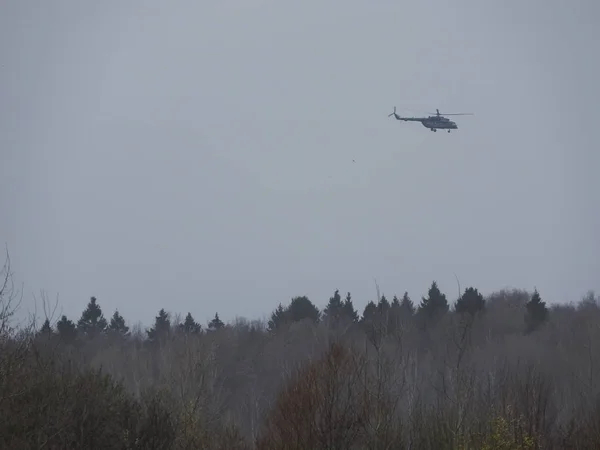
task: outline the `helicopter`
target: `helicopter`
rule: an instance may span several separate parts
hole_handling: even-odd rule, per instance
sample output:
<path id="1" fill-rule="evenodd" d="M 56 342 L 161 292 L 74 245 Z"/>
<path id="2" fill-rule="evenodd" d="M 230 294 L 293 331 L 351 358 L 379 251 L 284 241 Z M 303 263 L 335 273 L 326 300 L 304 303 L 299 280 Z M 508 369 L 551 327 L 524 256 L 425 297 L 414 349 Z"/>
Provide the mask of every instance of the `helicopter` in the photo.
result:
<path id="1" fill-rule="evenodd" d="M 387 116 L 390 117 L 393 115 L 397 120 L 421 122 L 424 127 L 428 128 L 435 133 L 439 129 L 445 129 L 449 134 L 452 129 L 459 129 L 455 122 L 440 114 L 439 109 L 436 109 L 436 115 L 431 115 L 427 117 L 401 117 L 396 114 L 396 107 L 394 107 L 394 111 Z M 471 113 L 454 113 L 452 114 L 445 114 L 448 115 L 474 115 Z"/>

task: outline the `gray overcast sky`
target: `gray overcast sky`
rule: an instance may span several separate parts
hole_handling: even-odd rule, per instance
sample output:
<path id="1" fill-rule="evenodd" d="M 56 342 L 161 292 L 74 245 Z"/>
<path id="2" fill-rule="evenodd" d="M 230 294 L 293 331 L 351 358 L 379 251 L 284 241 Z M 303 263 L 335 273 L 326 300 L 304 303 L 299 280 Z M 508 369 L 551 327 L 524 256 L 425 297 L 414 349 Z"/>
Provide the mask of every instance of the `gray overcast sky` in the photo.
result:
<path id="1" fill-rule="evenodd" d="M 150 324 L 159 309 L 192 314 L 204 324 L 217 310 L 226 321 L 238 315 L 258 319 L 295 295 L 307 295 L 321 308 L 335 289 L 352 292 L 358 310 L 375 297 L 374 277 L 387 297 L 407 291 L 418 302 L 434 278 L 453 301 L 457 290 L 453 273 L 486 293 L 507 286 L 539 290 L 548 302 L 577 300 L 589 289 L 600 291 L 600 186 L 598 167 L 600 1 L 595 0 L 467 1 L 301 1 L 241 0 L 175 1 L 53 1 L 3 0 L 0 5 L 0 239 L 9 245 L 16 281 L 24 283 L 27 305 L 42 288 L 52 297 L 58 294 L 64 314 L 76 320 L 92 294 L 96 296 L 108 317 L 117 307 L 128 321 Z M 395 104 L 405 116 L 433 111 L 474 112 L 474 116 L 457 117 L 458 132 L 434 134 L 419 124 L 398 122 L 386 116 Z"/>

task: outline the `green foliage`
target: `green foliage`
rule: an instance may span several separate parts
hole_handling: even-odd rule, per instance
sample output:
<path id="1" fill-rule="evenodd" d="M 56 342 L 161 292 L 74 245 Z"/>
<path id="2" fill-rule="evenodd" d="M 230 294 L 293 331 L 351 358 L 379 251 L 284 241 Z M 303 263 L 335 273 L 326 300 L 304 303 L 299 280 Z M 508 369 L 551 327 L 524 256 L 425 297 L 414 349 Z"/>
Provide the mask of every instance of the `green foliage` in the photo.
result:
<path id="1" fill-rule="evenodd" d="M 521 434 L 517 431 L 523 427 L 522 418 L 516 419 L 512 419 L 509 414 L 509 417 L 495 416 L 489 425 L 489 430 L 484 439 L 481 450 L 533 450 L 537 448 L 536 441 L 533 437 L 527 434 Z"/>

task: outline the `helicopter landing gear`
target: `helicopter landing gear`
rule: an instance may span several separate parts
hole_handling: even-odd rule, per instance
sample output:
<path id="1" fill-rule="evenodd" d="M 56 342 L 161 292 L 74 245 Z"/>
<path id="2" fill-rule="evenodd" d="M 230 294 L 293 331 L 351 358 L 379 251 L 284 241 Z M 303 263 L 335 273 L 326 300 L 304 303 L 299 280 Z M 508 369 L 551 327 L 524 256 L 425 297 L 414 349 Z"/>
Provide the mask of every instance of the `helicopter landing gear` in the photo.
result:
<path id="1" fill-rule="evenodd" d="M 446 131 L 449 133 L 452 131 L 450 130 Z"/>
<path id="2" fill-rule="evenodd" d="M 431 128 L 432 133 L 433 132 L 436 132 L 438 130 L 434 128 Z"/>

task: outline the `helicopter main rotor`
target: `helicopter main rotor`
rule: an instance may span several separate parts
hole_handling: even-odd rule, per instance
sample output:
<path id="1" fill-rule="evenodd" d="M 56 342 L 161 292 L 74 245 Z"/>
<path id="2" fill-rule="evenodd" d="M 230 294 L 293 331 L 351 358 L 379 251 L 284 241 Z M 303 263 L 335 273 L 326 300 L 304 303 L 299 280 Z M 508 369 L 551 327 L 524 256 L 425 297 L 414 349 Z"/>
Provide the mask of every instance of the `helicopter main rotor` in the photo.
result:
<path id="1" fill-rule="evenodd" d="M 432 115 L 434 114 L 438 116 L 446 116 L 463 115 L 475 115 L 472 113 L 447 113 L 441 114 L 439 111 L 439 109 L 436 109 L 436 113 L 427 113 Z"/>

